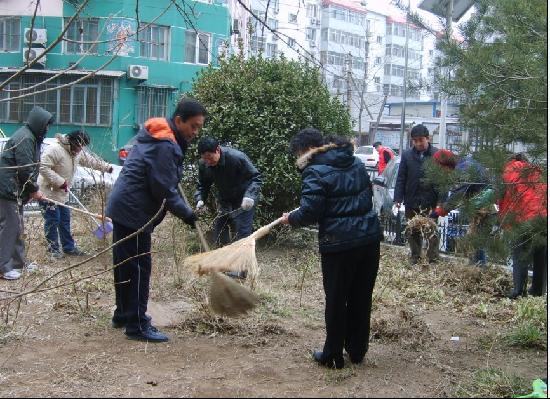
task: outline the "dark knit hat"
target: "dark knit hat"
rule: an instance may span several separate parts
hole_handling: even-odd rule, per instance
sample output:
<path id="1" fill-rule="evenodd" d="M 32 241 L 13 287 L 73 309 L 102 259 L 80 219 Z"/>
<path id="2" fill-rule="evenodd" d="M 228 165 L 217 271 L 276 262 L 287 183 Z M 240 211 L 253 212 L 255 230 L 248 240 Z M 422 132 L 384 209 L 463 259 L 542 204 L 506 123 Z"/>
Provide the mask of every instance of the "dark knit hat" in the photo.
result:
<path id="1" fill-rule="evenodd" d="M 429 132 L 427 128 L 423 125 L 421 124 L 413 127 L 410 134 L 411 136 L 411 138 L 420 137 L 429 137 Z"/>

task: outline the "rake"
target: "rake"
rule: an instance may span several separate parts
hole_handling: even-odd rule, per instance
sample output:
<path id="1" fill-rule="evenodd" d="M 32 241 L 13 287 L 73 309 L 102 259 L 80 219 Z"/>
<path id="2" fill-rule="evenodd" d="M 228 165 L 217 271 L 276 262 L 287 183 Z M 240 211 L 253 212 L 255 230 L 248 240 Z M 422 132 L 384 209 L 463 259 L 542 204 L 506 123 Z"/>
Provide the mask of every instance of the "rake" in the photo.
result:
<path id="1" fill-rule="evenodd" d="M 111 226 L 111 232 L 112 230 L 112 220 L 108 217 L 100 214 L 96 214 L 82 209 L 76 208 L 61 202 L 45 197 L 42 200 L 52 203 L 56 205 L 65 207 L 74 211 L 77 212 L 93 217 L 95 219 L 101 219 L 104 225 L 105 226 Z M 106 227 L 106 228 L 105 232 L 108 228 L 109 227 Z"/>
<path id="2" fill-rule="evenodd" d="M 107 235 L 113 231 L 113 224 L 107 220 L 103 220 L 101 224 L 100 224 L 95 217 L 90 217 L 95 223 L 97 225 L 97 229 L 93 232 L 97 239 L 104 239 Z M 68 190 L 69 193 L 82 209 L 89 212 L 87 208 L 84 205 L 72 191 Z"/>
<path id="3" fill-rule="evenodd" d="M 210 307 L 214 313 L 227 316 L 233 317 L 244 314 L 255 307 L 259 301 L 258 297 L 249 289 L 234 281 L 230 278 L 212 269 L 211 274 L 209 295 L 208 297 Z M 218 251 L 211 251 L 203 232 L 197 221 L 194 226 L 203 247 L 207 251 L 204 254 L 212 253 Z M 185 202 L 189 205 L 181 184 L 179 184 L 178 189 Z M 197 255 L 189 257 L 192 258 Z"/>

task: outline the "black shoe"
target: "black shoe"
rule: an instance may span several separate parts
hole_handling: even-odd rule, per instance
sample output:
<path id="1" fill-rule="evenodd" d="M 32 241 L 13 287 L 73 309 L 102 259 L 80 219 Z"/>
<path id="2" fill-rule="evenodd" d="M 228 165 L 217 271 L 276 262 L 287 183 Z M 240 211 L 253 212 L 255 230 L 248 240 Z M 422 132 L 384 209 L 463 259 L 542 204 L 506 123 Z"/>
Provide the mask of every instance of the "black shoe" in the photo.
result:
<path id="1" fill-rule="evenodd" d="M 414 265 L 418 264 L 419 260 L 419 258 L 414 257 L 414 258 L 412 257 L 410 258 L 409 259 L 409 264 L 410 266 L 414 266 Z"/>
<path id="2" fill-rule="evenodd" d="M 86 256 L 87 254 L 83 251 L 78 248 L 79 247 L 73 247 L 75 248 L 69 251 L 64 251 L 65 254 L 75 256 Z"/>
<path id="3" fill-rule="evenodd" d="M 334 369 L 342 369 L 344 366 L 344 360 L 342 356 L 340 359 L 326 359 L 322 351 L 313 351 L 312 356 L 314 361 L 323 366 Z"/>
<path id="4" fill-rule="evenodd" d="M 522 296 L 522 293 L 519 293 L 515 291 L 512 291 L 506 295 L 506 297 L 512 300 L 514 300 Z"/>
<path id="5" fill-rule="evenodd" d="M 243 271 L 239 272 L 227 272 L 226 275 L 231 278 L 238 279 L 242 279 L 242 280 L 246 279 L 247 275 L 247 271 Z"/>
<path id="6" fill-rule="evenodd" d="M 121 328 L 126 327 L 127 323 L 125 320 L 118 320 L 112 319 L 112 327 L 116 329 L 120 329 Z"/>
<path id="7" fill-rule="evenodd" d="M 128 339 L 141 341 L 154 342 L 165 342 L 170 341 L 168 337 L 153 326 L 148 326 L 145 330 L 135 333 L 126 333 Z"/>

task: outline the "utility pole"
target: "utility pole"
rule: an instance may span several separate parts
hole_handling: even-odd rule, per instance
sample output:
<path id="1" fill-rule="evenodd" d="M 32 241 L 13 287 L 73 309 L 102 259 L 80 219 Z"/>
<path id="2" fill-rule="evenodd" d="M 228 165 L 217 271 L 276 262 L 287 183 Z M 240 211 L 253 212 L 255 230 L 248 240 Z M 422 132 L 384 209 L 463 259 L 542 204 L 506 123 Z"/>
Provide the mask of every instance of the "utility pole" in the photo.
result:
<path id="1" fill-rule="evenodd" d="M 368 87 L 367 83 L 368 69 L 368 55 L 370 46 L 369 37 L 369 32 L 366 30 L 365 55 L 364 74 L 362 83 L 360 103 L 359 112 L 358 130 L 360 137 L 362 134 L 362 117 L 363 111 L 365 104 L 365 96 Z M 372 120 L 372 116 L 370 113 L 367 108 L 369 115 Z M 372 144 L 369 141 L 368 144 Z"/>
<path id="2" fill-rule="evenodd" d="M 347 68 L 346 74 L 347 90 L 347 102 L 348 110 L 351 116 L 352 93 L 352 55 L 350 51 L 347 56 L 346 64 Z"/>
<path id="3" fill-rule="evenodd" d="M 446 122 L 447 107 L 448 101 L 448 96 L 444 93 L 440 91 L 441 105 L 441 116 L 439 132 L 439 148 L 446 148 L 447 135 Z M 449 0 L 447 4 L 446 23 L 446 34 L 449 41 L 452 37 L 452 22 L 453 4 L 453 0 Z M 449 78 L 449 69 L 445 68 L 444 72 L 446 78 Z"/>
<path id="4" fill-rule="evenodd" d="M 404 143 L 405 121 L 406 100 L 407 92 L 408 66 L 408 57 L 409 25 L 410 0 L 408 0 L 407 13 L 406 17 L 405 30 L 406 35 L 405 42 L 405 63 L 403 85 L 403 98 L 401 116 L 400 143 L 399 141 L 399 155 L 402 155 Z"/>

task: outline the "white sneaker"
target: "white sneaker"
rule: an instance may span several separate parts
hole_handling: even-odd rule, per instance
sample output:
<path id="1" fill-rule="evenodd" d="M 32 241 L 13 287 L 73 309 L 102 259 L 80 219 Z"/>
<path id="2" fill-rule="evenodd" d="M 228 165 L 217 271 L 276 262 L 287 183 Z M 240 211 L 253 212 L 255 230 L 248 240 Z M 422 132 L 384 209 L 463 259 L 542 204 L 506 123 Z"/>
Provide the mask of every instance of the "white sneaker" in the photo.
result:
<path id="1" fill-rule="evenodd" d="M 25 270 L 29 272 L 31 272 L 36 271 L 39 267 L 39 266 L 36 262 L 32 261 L 34 262 L 27 263 L 25 266 Z"/>
<path id="2" fill-rule="evenodd" d="M 6 279 L 7 280 L 15 280 L 20 278 L 21 277 L 21 273 L 18 271 L 16 270 L 12 270 L 8 272 L 2 274 L 2 278 Z"/>

